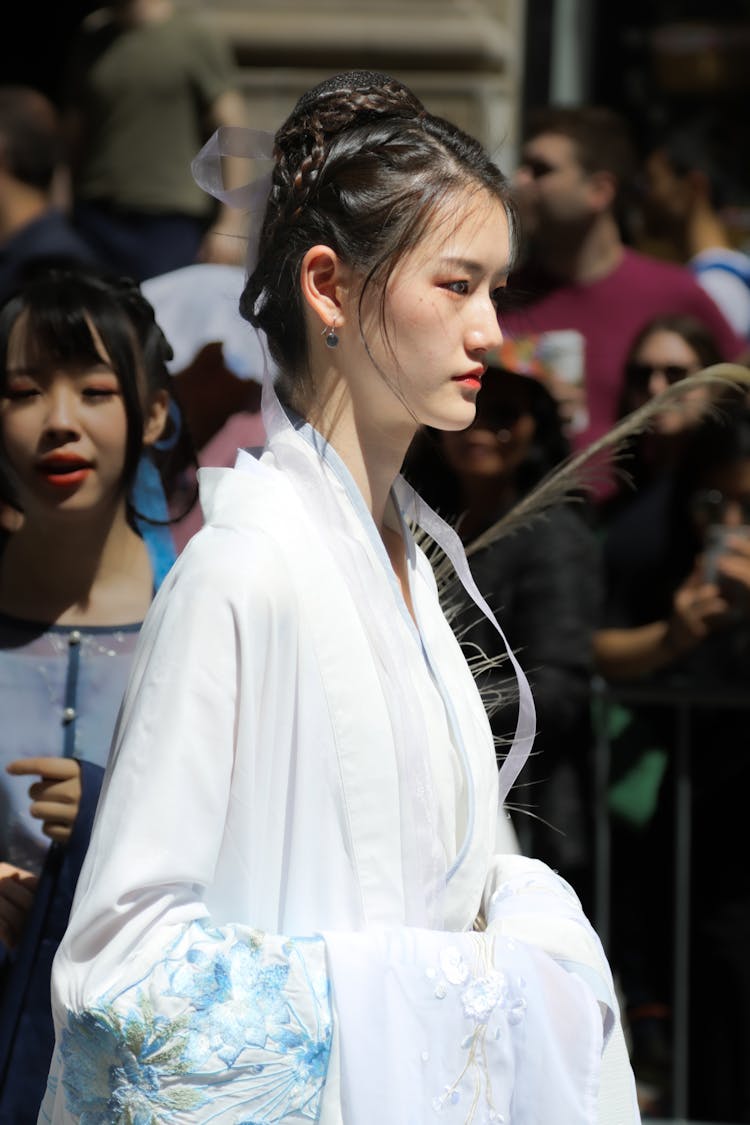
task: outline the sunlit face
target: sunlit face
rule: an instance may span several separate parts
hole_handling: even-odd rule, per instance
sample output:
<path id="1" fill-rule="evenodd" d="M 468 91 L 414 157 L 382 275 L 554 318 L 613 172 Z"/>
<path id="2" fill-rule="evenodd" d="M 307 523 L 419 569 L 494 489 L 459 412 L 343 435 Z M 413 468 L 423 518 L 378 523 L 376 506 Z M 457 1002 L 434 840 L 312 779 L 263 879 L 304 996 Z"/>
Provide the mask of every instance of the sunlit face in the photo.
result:
<path id="1" fill-rule="evenodd" d="M 631 410 L 639 407 L 672 384 L 699 370 L 702 366 L 699 356 L 690 344 L 677 332 L 660 329 L 648 335 L 642 342 L 633 356 L 627 374 Z M 707 388 L 696 388 L 686 393 L 680 404 L 658 416 L 655 422 L 655 431 L 664 435 L 675 435 L 695 425 L 704 410 L 708 397 Z"/>
<path id="2" fill-rule="evenodd" d="M 531 139 L 523 146 L 520 163 L 513 180 L 524 232 L 529 235 L 540 237 L 561 227 L 584 222 L 591 216 L 590 177 L 578 160 L 575 143 L 569 138 L 561 134 L 543 133 Z"/>
<path id="3" fill-rule="evenodd" d="M 25 317 L 22 313 L 9 336 L 6 382 L 0 401 L 0 433 L 5 454 L 15 474 L 26 519 L 48 515 L 53 511 L 78 512 L 109 509 L 121 502 L 128 424 L 120 384 L 101 341 L 93 328 L 91 332 L 102 362 L 63 368 L 29 359 Z"/>
<path id="4" fill-rule="evenodd" d="M 443 433 L 442 444 L 447 461 L 459 477 L 466 482 L 484 480 L 509 481 L 528 455 L 536 432 L 536 423 L 524 377 L 504 373 L 493 369 L 487 378 L 478 399 L 476 419 L 470 428 L 460 432 Z"/>
<path id="5" fill-rule="evenodd" d="M 377 294 L 366 295 L 362 325 L 366 348 L 351 364 L 350 390 L 363 407 L 362 415 L 384 427 L 405 430 L 410 436 L 420 424 L 444 430 L 461 430 L 472 423 L 488 351 L 503 342 L 498 320 L 498 308 L 509 269 L 510 249 L 509 223 L 503 205 L 486 192 L 468 192 L 439 210 L 421 243 L 396 267 L 386 290 L 385 331 L 381 324 Z"/>

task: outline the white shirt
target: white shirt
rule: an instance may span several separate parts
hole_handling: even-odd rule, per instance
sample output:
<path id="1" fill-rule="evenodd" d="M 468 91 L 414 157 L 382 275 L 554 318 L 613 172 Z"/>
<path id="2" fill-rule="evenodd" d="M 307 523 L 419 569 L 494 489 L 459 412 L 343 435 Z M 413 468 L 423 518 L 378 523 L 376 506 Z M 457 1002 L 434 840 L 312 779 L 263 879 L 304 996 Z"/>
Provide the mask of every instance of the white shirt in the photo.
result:
<path id="1" fill-rule="evenodd" d="M 737 334 L 746 339 L 750 339 L 750 256 L 740 251 L 716 246 L 698 253 L 688 263 L 698 282 L 714 301 Z"/>

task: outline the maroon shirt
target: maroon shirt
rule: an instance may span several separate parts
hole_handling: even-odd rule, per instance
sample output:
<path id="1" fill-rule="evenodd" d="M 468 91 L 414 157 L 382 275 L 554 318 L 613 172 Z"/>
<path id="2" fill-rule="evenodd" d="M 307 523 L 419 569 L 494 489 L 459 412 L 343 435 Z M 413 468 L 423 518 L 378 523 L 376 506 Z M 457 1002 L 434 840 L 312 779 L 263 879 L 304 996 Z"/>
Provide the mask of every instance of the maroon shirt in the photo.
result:
<path id="1" fill-rule="evenodd" d="M 501 328 L 511 337 L 555 330 L 576 329 L 585 339 L 585 372 L 589 426 L 571 440 L 576 449 L 583 448 L 610 429 L 617 418 L 627 355 L 638 332 L 654 317 L 671 314 L 691 315 L 703 322 L 713 332 L 724 360 L 735 360 L 748 346 L 736 335 L 716 305 L 686 268 L 643 255 L 627 248 L 619 265 L 606 277 L 587 284 L 542 282 L 523 274 L 511 282 L 513 289 L 528 294 L 528 301 L 523 308 L 501 315 Z"/>

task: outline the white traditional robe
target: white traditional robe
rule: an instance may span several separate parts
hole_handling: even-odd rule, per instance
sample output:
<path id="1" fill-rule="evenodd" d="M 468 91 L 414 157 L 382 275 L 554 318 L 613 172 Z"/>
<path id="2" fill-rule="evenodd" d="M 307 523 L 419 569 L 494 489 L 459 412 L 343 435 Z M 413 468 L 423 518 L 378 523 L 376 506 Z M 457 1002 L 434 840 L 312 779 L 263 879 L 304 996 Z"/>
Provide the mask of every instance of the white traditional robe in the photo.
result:
<path id="1" fill-rule="evenodd" d="M 409 535 L 395 503 L 389 517 L 406 537 L 414 626 L 374 525 L 344 465 L 309 426 L 295 429 L 272 403 L 268 449 L 259 463 L 242 455 L 235 470 L 203 470 L 201 484 L 206 523 L 171 570 L 144 625 L 93 835 L 68 930 L 55 962 L 52 997 L 58 1039 L 40 1122 L 248 1125 L 313 1119 L 333 1125 L 507 1122 L 513 1125 L 624 1125 L 639 1120 L 607 962 L 572 890 L 540 862 L 497 853 L 498 781 L 492 737 L 472 676 L 439 606 L 430 566 Z M 614 1077 L 599 1090 L 604 1042 Z M 487 930 L 471 928 L 480 913 Z"/>

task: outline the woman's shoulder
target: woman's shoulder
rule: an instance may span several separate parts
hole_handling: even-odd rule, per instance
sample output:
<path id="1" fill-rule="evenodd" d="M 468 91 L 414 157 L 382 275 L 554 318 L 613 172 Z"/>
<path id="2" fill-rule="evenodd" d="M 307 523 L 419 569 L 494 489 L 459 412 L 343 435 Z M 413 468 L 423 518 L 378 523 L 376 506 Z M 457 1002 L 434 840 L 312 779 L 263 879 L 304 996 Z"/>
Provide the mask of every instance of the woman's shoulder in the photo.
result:
<path id="1" fill-rule="evenodd" d="M 293 518 L 284 489 L 273 479 L 278 473 L 258 480 L 235 469 L 200 470 L 201 500 L 206 522 L 186 544 L 169 573 L 156 600 L 163 604 L 166 598 L 198 599 L 202 605 L 213 604 L 241 603 L 245 606 L 289 602 L 295 586 L 294 567 L 304 559 L 304 548 L 295 549 Z"/>

